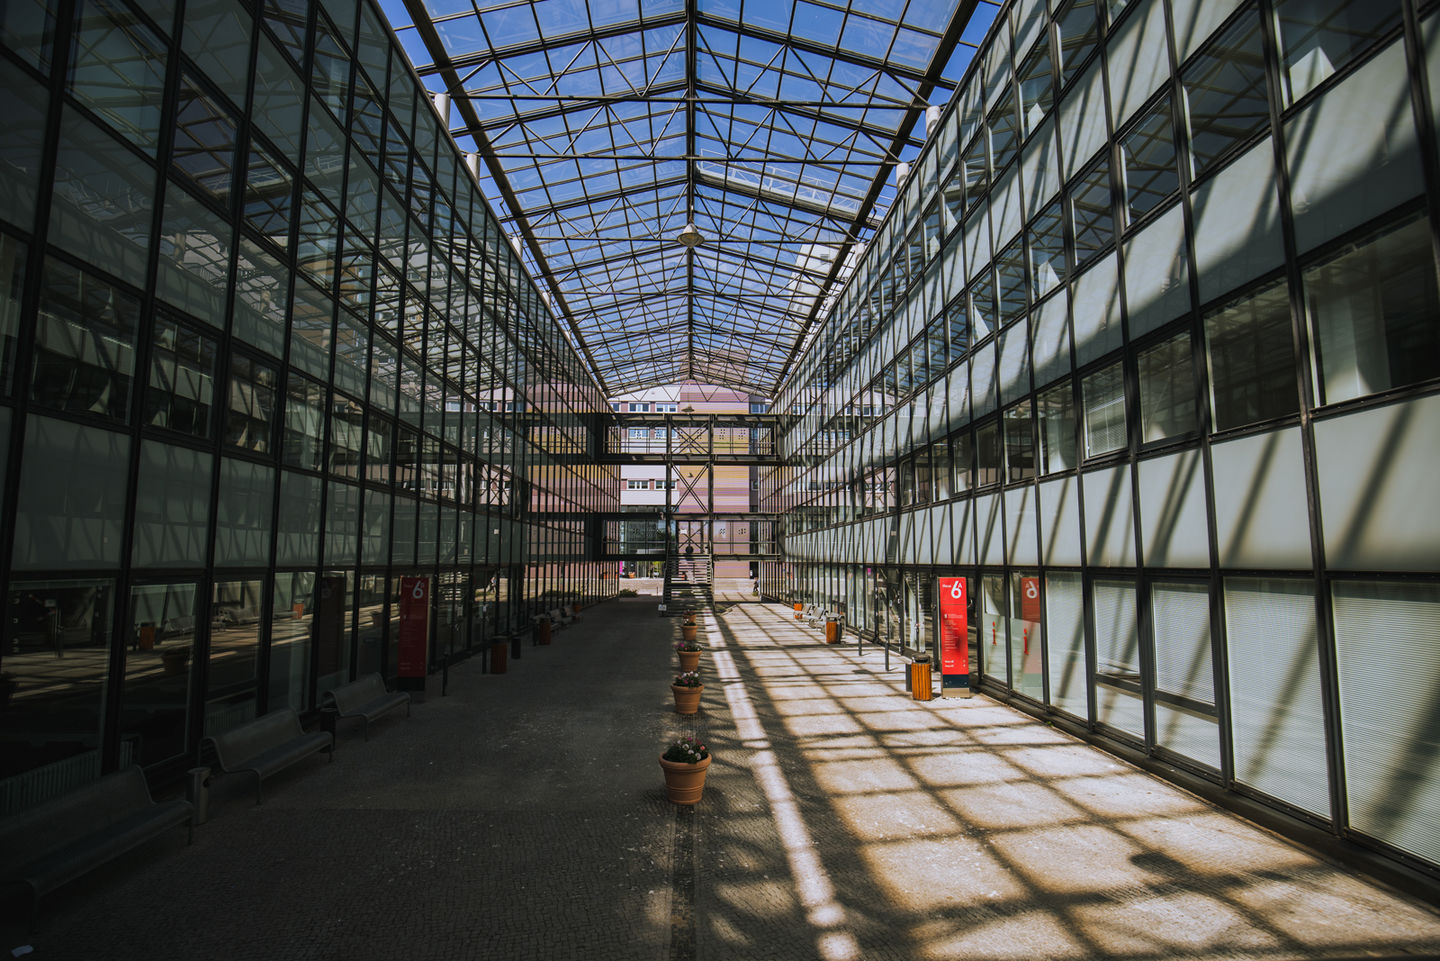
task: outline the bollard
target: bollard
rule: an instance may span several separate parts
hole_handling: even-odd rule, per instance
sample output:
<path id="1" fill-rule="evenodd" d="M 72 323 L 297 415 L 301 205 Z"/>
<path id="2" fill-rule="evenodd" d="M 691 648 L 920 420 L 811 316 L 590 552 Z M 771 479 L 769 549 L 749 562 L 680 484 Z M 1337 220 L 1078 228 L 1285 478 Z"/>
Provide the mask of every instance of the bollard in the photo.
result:
<path id="1" fill-rule="evenodd" d="M 511 635 L 510 653 L 513 659 L 518 660 L 522 654 L 522 636 L 520 631 L 517 631 Z"/>
<path id="2" fill-rule="evenodd" d="M 211 769 L 205 766 L 191 768 L 188 772 L 190 779 L 187 788 L 187 799 L 193 805 L 192 824 L 204 824 L 208 819 L 209 781 Z"/>
<path id="3" fill-rule="evenodd" d="M 910 688 L 913 699 L 919 701 L 928 701 L 932 699 L 932 681 L 930 656 L 926 654 L 918 654 L 914 659 L 910 667 Z"/>

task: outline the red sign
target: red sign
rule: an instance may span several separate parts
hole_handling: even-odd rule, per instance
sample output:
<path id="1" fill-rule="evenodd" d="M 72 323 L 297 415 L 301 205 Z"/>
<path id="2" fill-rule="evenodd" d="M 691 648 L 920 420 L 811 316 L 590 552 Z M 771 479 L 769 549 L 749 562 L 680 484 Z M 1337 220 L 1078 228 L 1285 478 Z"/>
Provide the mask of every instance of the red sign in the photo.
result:
<path id="1" fill-rule="evenodd" d="M 941 638 L 941 674 L 946 675 L 969 675 L 966 580 L 962 577 L 939 578 L 939 603 Z"/>
<path id="2" fill-rule="evenodd" d="M 398 674 L 402 677 L 426 677 L 428 646 L 429 577 L 402 577 L 399 603 Z"/>
<path id="3" fill-rule="evenodd" d="M 1020 577 L 1020 595 L 1021 619 L 1028 622 L 1036 623 L 1040 621 L 1040 609 L 1039 586 L 1038 577 Z"/>

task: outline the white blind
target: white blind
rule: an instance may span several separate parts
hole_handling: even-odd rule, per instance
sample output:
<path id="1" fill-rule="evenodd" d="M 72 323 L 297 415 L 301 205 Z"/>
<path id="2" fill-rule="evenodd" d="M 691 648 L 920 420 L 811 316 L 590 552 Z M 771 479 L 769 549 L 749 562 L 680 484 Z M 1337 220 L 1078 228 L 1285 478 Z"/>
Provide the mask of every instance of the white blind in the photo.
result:
<path id="1" fill-rule="evenodd" d="M 1049 572 L 1045 581 L 1045 637 L 1049 647 L 1048 667 L 1051 705 L 1081 718 L 1088 718 L 1082 576 L 1079 572 Z"/>
<path id="2" fill-rule="evenodd" d="M 1228 578 L 1225 582 L 1225 609 L 1229 653 L 1228 666 L 1236 780 L 1319 815 L 1329 815 L 1328 779 L 1316 637 L 1314 586 L 1310 580 L 1267 578 Z"/>
<path id="3" fill-rule="evenodd" d="M 1440 714 L 1435 709 L 1440 700 L 1440 586 L 1433 584 L 1367 583 L 1337 583 L 1332 590 L 1341 705 L 1341 723 L 1350 826 L 1435 864 L 1440 864 Z"/>

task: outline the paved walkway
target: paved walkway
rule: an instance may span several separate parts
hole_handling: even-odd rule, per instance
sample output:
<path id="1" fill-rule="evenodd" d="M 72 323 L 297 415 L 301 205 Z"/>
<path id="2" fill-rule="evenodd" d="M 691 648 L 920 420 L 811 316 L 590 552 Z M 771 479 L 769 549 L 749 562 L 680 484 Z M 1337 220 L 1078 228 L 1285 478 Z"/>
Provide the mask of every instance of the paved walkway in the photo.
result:
<path id="1" fill-rule="evenodd" d="M 734 601 L 742 592 L 722 592 L 716 616 L 702 616 L 706 683 L 700 716 L 687 720 L 671 713 L 669 687 L 677 622 L 657 616 L 655 596 L 621 599 L 590 609 L 545 648 L 528 647 L 506 675 L 483 675 L 476 660 L 451 671 L 447 697 L 434 690 L 412 715 L 378 722 L 366 744 L 357 728 L 342 731 L 336 761 L 309 761 L 269 782 L 263 807 L 252 806 L 244 778 L 218 782 L 208 822 L 185 848 L 181 832 L 52 896 L 33 935 L 7 920 L 1 949 L 33 944 L 33 959 L 340 961 L 492 958 L 663 961 L 737 959 L 1309 959 L 1440 955 L 1440 916 L 985 697 L 913 703 L 879 652 L 825 646 L 777 605 Z M 656 756 L 668 737 L 697 732 L 715 752 L 703 801 L 692 811 L 665 802 Z"/>

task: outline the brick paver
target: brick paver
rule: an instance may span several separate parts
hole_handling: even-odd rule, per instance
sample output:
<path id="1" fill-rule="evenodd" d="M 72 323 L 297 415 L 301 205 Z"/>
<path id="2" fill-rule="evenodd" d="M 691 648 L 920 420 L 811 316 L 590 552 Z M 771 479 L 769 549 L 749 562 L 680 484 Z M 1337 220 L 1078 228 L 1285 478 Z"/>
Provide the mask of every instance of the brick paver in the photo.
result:
<path id="1" fill-rule="evenodd" d="M 916 703 L 904 694 L 898 658 L 886 673 L 880 651 L 824 646 L 815 630 L 740 590 L 720 592 L 717 614 L 701 616 L 706 686 L 699 716 L 673 715 L 668 688 L 677 622 L 657 616 L 655 596 L 617 600 L 588 610 L 547 648 L 528 647 L 506 675 L 484 675 L 474 661 L 451 670 L 448 697 L 433 689 L 410 717 L 381 721 L 365 744 L 358 729 L 343 731 L 335 763 L 318 758 L 272 780 L 261 808 L 251 804 L 242 778 L 216 784 L 210 818 L 186 848 L 181 833 L 51 896 L 35 934 L 9 919 L 3 947 L 33 944 L 35 959 L 518 959 L 803 959 L 978 958 L 1275 959 L 1440 954 L 1440 916 L 1013 710 L 981 697 Z M 697 733 L 715 750 L 705 796 L 691 815 L 665 802 L 656 757 L 667 737 Z"/>

